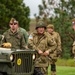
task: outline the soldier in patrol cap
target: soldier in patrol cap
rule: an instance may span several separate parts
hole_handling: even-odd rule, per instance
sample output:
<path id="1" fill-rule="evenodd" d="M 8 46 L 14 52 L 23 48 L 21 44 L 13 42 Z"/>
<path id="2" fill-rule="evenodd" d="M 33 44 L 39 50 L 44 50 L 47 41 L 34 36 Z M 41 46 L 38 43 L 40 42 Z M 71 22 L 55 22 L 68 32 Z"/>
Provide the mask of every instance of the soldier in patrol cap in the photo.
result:
<path id="1" fill-rule="evenodd" d="M 62 51 L 61 46 L 61 39 L 59 33 L 54 31 L 54 25 L 53 24 L 49 24 L 47 27 L 47 31 L 50 35 L 51 33 L 51 35 L 54 39 L 56 41 L 57 47 L 55 51 L 50 54 L 50 57 L 53 59 L 50 61 L 51 67 L 51 75 L 56 75 L 56 67 L 55 63 L 57 59 L 57 55 L 58 57 L 60 55 Z"/>
<path id="2" fill-rule="evenodd" d="M 41 71 L 45 74 L 43 75 L 47 75 L 48 64 L 49 58 L 50 60 L 49 54 L 55 50 L 57 46 L 56 47 L 56 43 L 48 32 L 46 32 L 46 26 L 44 22 L 42 21 L 40 21 L 36 24 L 35 31 L 30 34 L 28 41 L 28 45 L 30 49 L 33 49 L 37 51 L 38 53 L 36 58 L 35 67 L 36 69 Z"/>
<path id="3" fill-rule="evenodd" d="M 27 50 L 28 48 L 28 34 L 26 30 L 24 28 L 20 27 L 18 21 L 17 22 L 18 25 L 16 27 L 18 32 L 19 31 L 23 33 L 23 34 L 26 45 L 27 46 L 25 46 Z M 13 17 L 12 19 L 14 19 Z"/>
<path id="4" fill-rule="evenodd" d="M 3 44 L 1 45 L 4 47 L 8 47 L 6 48 L 10 47 L 16 49 L 25 49 L 25 45 L 27 45 L 25 43 L 23 34 L 19 31 L 17 30 L 18 22 L 16 19 L 12 18 L 11 19 L 9 23 L 10 30 L 9 28 L 7 31 L 3 33 L 4 37 L 4 39 L 2 41 Z M 10 46 L 10 44 L 11 44 L 11 45 Z"/>

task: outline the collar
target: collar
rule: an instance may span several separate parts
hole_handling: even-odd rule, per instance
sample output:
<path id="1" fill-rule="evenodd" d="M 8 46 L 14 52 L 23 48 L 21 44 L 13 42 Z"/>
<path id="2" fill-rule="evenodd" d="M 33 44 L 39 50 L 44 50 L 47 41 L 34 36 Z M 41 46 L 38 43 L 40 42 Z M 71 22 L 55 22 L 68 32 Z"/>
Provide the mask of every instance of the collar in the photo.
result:
<path id="1" fill-rule="evenodd" d="M 9 28 L 9 35 L 14 35 L 18 34 L 18 30 L 15 32 L 13 33 Z"/>

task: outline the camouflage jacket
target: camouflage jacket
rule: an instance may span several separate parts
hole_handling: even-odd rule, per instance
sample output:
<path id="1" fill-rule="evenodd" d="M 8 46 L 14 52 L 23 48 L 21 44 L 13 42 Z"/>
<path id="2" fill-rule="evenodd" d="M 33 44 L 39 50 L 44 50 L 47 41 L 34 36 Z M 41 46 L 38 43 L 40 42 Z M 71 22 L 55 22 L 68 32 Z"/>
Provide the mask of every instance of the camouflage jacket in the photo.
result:
<path id="1" fill-rule="evenodd" d="M 56 43 L 53 39 L 49 33 L 45 32 L 44 33 L 43 35 L 39 36 L 37 32 L 32 32 L 34 33 L 31 33 L 28 40 L 28 44 L 29 48 L 36 50 L 40 50 L 44 52 L 48 50 L 50 54 L 52 52 L 56 49 L 56 46 L 57 48 Z M 38 55 L 37 60 L 39 61 L 36 61 L 36 65 L 37 67 L 41 67 L 48 66 L 48 63 L 49 59 L 45 56 Z"/>
<path id="2" fill-rule="evenodd" d="M 12 33 L 10 29 L 6 31 L 3 35 L 4 35 L 4 40 L 3 38 L 2 43 L 8 42 L 11 43 L 12 47 L 12 48 L 19 49 L 25 49 L 25 43 L 23 34 L 19 31 L 18 31 L 14 33 Z"/>

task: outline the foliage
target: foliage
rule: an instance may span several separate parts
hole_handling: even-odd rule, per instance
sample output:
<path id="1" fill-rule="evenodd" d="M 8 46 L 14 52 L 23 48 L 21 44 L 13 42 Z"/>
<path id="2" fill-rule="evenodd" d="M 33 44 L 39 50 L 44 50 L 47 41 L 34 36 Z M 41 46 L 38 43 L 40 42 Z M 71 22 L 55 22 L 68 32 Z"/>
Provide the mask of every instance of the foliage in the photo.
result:
<path id="1" fill-rule="evenodd" d="M 4 29 L 4 30 L 10 27 L 8 26 L 9 22 L 12 17 L 16 18 L 19 22 L 20 26 L 26 29 L 27 30 L 29 30 L 29 21 L 30 21 L 29 17 L 30 13 L 29 15 L 30 11 L 29 7 L 26 6 L 23 2 L 23 0 L 1 0 L 0 3 L 0 29 Z"/>
<path id="2" fill-rule="evenodd" d="M 57 75 L 75 75 L 75 70 L 74 72 L 75 68 L 75 63 L 74 59 L 59 59 L 59 57 L 56 63 L 56 69 Z M 49 66 L 48 71 L 48 75 L 50 75 L 50 70 L 51 66 Z"/>
<path id="3" fill-rule="evenodd" d="M 72 37 L 69 35 L 68 35 L 70 31 L 70 33 L 72 32 L 68 29 L 71 27 L 71 21 L 73 17 L 74 19 L 75 15 L 75 9 L 74 11 L 75 5 L 74 6 L 75 0 L 57 0 L 59 1 L 53 0 L 42 0 L 42 5 L 37 6 L 39 7 L 39 15 L 40 19 L 41 19 L 48 25 L 50 23 L 54 24 L 55 28 L 56 31 L 59 32 L 60 36 L 61 36 L 62 46 L 63 54 L 61 55 L 65 58 L 70 58 L 72 54 L 71 50 L 72 48 L 72 44 L 74 40 L 70 38 Z M 35 18 L 37 17 L 36 15 Z M 38 19 L 39 21 L 39 18 Z"/>

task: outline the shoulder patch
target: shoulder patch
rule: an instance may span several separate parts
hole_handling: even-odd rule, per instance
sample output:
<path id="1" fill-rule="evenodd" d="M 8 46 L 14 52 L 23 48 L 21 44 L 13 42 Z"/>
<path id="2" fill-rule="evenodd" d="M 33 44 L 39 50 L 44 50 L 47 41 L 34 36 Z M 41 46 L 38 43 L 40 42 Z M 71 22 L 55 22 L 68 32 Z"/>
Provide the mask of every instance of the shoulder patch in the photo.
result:
<path id="1" fill-rule="evenodd" d="M 31 35 L 29 35 L 29 39 L 33 40 L 33 36 Z"/>

